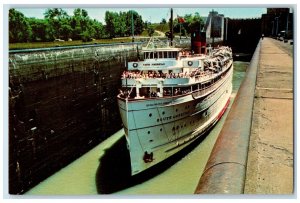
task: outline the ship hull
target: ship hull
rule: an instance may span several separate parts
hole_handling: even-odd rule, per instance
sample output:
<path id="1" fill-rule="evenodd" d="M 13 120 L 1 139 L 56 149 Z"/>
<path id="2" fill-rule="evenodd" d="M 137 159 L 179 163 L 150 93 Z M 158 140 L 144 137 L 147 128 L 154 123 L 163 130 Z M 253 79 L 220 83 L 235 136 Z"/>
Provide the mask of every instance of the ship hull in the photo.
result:
<path id="1" fill-rule="evenodd" d="M 133 101 L 129 101 L 119 98 L 118 102 L 122 120 L 124 125 L 125 133 L 131 160 L 131 172 L 133 176 L 159 163 L 178 152 L 206 133 L 213 126 L 214 126 L 224 113 L 229 103 L 232 87 L 232 72 L 233 67 L 231 67 L 227 75 L 222 80 L 220 85 L 206 94 L 201 95 L 192 93 L 176 98 L 161 98 L 149 100 Z"/>

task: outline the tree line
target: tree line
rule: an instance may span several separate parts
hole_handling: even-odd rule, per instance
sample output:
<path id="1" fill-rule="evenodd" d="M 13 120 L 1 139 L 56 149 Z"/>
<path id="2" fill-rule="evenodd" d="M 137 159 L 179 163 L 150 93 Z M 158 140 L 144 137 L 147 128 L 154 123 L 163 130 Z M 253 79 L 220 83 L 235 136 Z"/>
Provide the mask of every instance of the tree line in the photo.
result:
<path id="1" fill-rule="evenodd" d="M 98 21 L 89 17 L 88 12 L 84 9 L 78 8 L 74 9 L 72 16 L 68 15 L 67 12 L 60 8 L 52 8 L 45 11 L 43 19 L 31 18 L 24 16 L 24 14 L 14 9 L 9 10 L 9 43 L 24 42 L 37 42 L 35 41 L 48 42 L 58 40 L 63 40 L 67 41 L 74 40 L 90 41 L 93 39 L 98 39 L 131 36 L 132 34 L 132 26 L 134 29 L 134 35 L 140 35 L 145 30 L 147 31 L 149 36 L 153 35 L 155 28 L 151 23 L 146 21 L 144 22 L 141 15 L 139 15 L 136 11 L 132 10 L 125 12 L 117 12 L 105 11 L 105 25 Z M 174 20 L 174 30 L 176 33 L 180 33 L 185 36 L 196 30 L 202 29 L 204 25 L 203 19 L 200 17 L 199 13 L 195 13 L 195 15 L 189 14 L 184 16 L 185 21 L 180 23 L 176 17 Z M 164 18 L 161 23 L 169 28 L 170 20 L 167 22 Z"/>
<path id="2" fill-rule="evenodd" d="M 60 8 L 54 8 L 45 10 L 44 19 L 30 18 L 24 16 L 24 14 L 14 9 L 9 10 L 9 43 L 24 42 L 33 42 L 38 41 L 47 42 L 57 40 L 75 40 L 90 41 L 93 39 L 98 39 L 128 36 L 132 34 L 131 23 L 134 22 L 134 34 L 137 35 L 141 34 L 143 30 L 143 21 L 141 16 L 136 11 L 120 12 L 121 13 L 106 11 L 105 16 L 105 25 L 98 21 L 89 17 L 88 12 L 84 9 L 77 8 L 73 10 L 73 15 L 69 16 L 66 11 Z"/>

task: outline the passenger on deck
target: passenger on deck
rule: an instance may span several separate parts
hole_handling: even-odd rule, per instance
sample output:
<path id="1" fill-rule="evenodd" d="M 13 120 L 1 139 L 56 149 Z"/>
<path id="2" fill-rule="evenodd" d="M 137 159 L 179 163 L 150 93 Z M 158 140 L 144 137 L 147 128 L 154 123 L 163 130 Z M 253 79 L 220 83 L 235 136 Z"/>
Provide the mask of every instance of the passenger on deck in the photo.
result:
<path id="1" fill-rule="evenodd" d="M 157 97 L 157 93 L 155 92 L 151 92 L 150 97 Z"/>
<path id="2" fill-rule="evenodd" d="M 124 94 L 122 90 L 120 88 L 119 91 L 119 95 L 122 97 L 124 97 Z"/>

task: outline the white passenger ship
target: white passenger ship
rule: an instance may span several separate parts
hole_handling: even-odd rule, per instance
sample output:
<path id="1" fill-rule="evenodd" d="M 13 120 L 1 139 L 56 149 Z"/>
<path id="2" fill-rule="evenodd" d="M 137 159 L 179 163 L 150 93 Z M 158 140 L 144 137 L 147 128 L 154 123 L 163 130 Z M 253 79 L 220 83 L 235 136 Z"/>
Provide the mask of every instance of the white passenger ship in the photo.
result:
<path id="1" fill-rule="evenodd" d="M 206 132 L 219 120 L 228 106 L 232 89 L 232 79 L 233 69 L 232 52 L 229 47 L 219 47 L 215 49 L 208 49 L 208 54 L 192 54 L 173 47 L 164 47 L 154 46 L 155 43 L 148 43 L 147 47 L 142 50 L 143 60 L 132 62 L 128 62 L 128 71 L 125 71 L 122 76 L 122 88 L 118 97 L 118 103 L 123 123 L 131 161 L 131 174 L 134 175 L 139 173 L 164 160 L 184 148 Z"/>

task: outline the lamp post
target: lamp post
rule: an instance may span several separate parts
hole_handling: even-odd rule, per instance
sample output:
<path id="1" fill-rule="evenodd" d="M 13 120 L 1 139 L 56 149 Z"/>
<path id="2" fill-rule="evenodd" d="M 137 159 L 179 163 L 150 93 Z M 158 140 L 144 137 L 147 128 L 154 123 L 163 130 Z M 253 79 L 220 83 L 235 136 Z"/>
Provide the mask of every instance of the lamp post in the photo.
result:
<path id="1" fill-rule="evenodd" d="M 278 21 L 279 17 L 275 17 L 276 23 L 276 37 L 278 34 Z"/>

